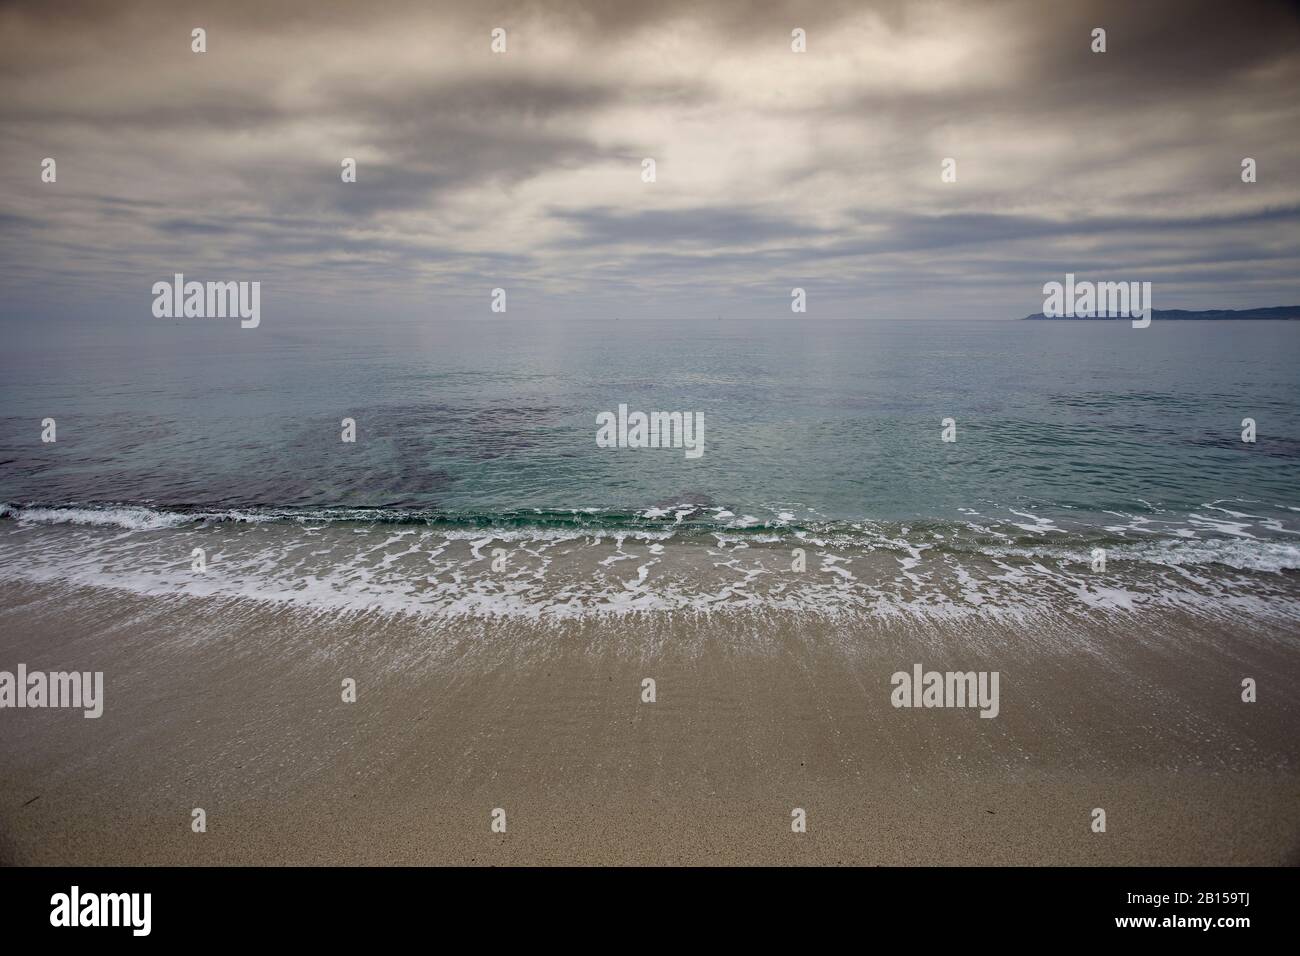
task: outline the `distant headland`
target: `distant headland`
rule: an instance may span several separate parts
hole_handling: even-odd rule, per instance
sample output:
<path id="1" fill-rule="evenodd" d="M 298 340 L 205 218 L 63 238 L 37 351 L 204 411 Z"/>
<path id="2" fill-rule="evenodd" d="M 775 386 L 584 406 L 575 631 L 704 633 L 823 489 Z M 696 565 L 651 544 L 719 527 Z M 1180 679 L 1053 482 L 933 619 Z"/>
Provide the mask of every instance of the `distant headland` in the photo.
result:
<path id="1" fill-rule="evenodd" d="M 1153 309 L 1150 316 L 1156 320 L 1300 320 L 1300 305 L 1236 310 L 1230 309 L 1198 310 L 1185 310 L 1177 309 L 1165 310 Z M 1048 316 L 1042 313 L 1027 315 L 1024 320 L 1054 320 L 1077 321 L 1108 320 L 1114 321 L 1127 320 L 1129 316 L 1086 315 L 1060 316 Z"/>

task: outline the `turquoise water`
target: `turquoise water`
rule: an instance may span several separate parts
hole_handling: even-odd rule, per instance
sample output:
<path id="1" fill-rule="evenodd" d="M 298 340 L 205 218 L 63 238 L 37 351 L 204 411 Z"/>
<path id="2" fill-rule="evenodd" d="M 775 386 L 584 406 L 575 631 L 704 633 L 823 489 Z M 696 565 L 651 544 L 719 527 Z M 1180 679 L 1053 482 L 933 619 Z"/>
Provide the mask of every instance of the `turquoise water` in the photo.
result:
<path id="1" fill-rule="evenodd" d="M 1300 323 L 1166 322 L 1138 331 L 1125 322 L 737 322 L 704 324 L 466 322 L 364 330 L 345 325 L 293 330 L 195 322 L 23 330 L 4 352 L 0 451 L 0 580 L 57 584 L 91 597 L 107 588 L 160 597 L 267 601 L 322 610 L 562 619 L 584 614 L 727 611 L 942 618 L 1094 615 L 1163 609 L 1218 625 L 1246 617 L 1292 630 L 1300 614 L 1300 377 Z M 598 448 L 596 416 L 618 408 L 703 414 L 705 450 Z M 41 419 L 56 419 L 57 442 L 41 443 Z M 356 419 L 356 443 L 340 441 L 342 418 Z M 1244 417 L 1256 419 L 1258 442 L 1240 441 Z M 942 419 L 956 420 L 956 442 L 941 442 Z M 190 566 L 197 547 L 211 562 L 201 574 Z"/>
<path id="2" fill-rule="evenodd" d="M 1126 323 L 902 322 L 531 323 L 494 318 L 421 327 L 278 329 L 269 321 L 256 331 L 204 320 L 14 330 L 4 354 L 0 392 L 0 500 L 16 506 L 136 504 L 159 509 L 377 508 L 479 522 L 519 520 L 652 520 L 698 504 L 685 520 L 751 524 L 857 520 L 959 520 L 971 510 L 997 520 L 1112 523 L 1111 511 L 1177 523 L 1215 501 L 1246 503 L 1289 525 L 1300 500 L 1300 324 L 1279 322 L 1166 322 L 1138 331 Z M 692 461 L 675 449 L 597 449 L 594 417 L 623 403 L 635 410 L 701 412 L 706 423 L 704 455 Z M 56 418 L 58 442 L 40 443 L 40 421 Z M 340 442 L 340 419 L 357 420 L 357 443 Z M 1245 416 L 1259 423 L 1257 444 L 1239 440 Z M 940 442 L 940 421 L 955 418 L 958 441 Z"/>

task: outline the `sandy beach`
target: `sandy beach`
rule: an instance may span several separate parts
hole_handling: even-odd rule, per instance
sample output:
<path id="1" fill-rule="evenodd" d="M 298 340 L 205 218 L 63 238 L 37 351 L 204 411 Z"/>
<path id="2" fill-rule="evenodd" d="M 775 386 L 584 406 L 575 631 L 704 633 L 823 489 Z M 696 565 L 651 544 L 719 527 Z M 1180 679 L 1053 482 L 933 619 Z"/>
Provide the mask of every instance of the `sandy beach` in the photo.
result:
<path id="1" fill-rule="evenodd" d="M 9 709 L 0 714 L 0 855 L 4 864 L 1283 864 L 1300 862 L 1300 777 L 1296 734 L 1300 658 L 1285 628 L 1181 618 L 1174 612 L 1069 616 L 1033 624 L 820 620 L 814 615 L 648 614 L 554 622 L 325 613 L 244 600 L 151 597 L 118 590 L 10 581 L 0 600 L 0 666 L 104 671 L 106 709 L 98 720 L 72 710 Z M 967 709 L 896 709 L 890 703 L 890 674 L 916 664 L 935 669 L 996 670 L 1001 674 L 1000 714 L 993 720 Z M 1258 703 L 1240 701 L 1242 677 L 1259 680 Z M 807 811 L 807 833 L 791 832 L 792 809 Z M 192 809 L 205 809 L 207 833 L 191 832 Z M 1091 832 L 1092 809 L 1106 810 L 1106 833 Z M 357 681 L 357 702 L 342 701 L 343 679 Z M 506 811 L 506 833 L 490 830 L 495 808 Z M 646 677 L 656 680 L 656 702 L 640 700 Z"/>

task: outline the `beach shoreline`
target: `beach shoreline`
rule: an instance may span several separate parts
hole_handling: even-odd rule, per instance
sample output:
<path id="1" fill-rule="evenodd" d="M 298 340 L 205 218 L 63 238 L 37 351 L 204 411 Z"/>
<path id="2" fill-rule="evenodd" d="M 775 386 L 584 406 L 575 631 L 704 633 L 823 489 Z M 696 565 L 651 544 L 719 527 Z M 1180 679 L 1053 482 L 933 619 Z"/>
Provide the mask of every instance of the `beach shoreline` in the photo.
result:
<path id="1" fill-rule="evenodd" d="M 1094 615 L 1092 621 L 829 621 L 802 614 L 595 615 L 560 621 L 324 613 L 240 599 L 144 596 L 114 589 L 9 581 L 0 600 L 0 666 L 104 671 L 104 715 L 93 720 L 66 709 L 0 711 L 0 862 L 10 865 L 301 864 L 453 864 L 1274 865 L 1300 862 L 1300 782 L 1295 735 L 1300 665 L 1292 632 L 1249 621 L 1214 626 L 1170 612 Z M 993 720 L 972 709 L 899 709 L 890 705 L 890 674 L 913 667 L 1000 671 L 1002 706 Z M 1259 681 L 1258 702 L 1240 701 L 1242 677 Z M 791 832 L 793 809 L 807 811 L 807 833 Z M 191 831 L 192 809 L 204 809 L 208 832 Z M 1092 832 L 1093 809 L 1106 809 L 1107 832 Z M 356 680 L 356 703 L 342 701 L 343 679 Z M 491 832 L 491 814 L 505 810 L 506 833 Z M 642 702 L 646 677 L 655 680 L 656 701 Z"/>

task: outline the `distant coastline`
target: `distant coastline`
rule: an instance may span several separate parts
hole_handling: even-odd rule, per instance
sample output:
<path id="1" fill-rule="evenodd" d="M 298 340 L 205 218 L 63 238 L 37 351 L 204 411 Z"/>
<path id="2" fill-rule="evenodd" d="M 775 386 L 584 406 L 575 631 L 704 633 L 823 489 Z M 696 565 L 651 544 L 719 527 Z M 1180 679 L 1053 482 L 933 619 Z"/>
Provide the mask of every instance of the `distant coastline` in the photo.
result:
<path id="1" fill-rule="evenodd" d="M 1300 320 L 1300 305 L 1237 310 L 1229 309 L 1199 310 L 1186 310 L 1176 309 L 1166 310 L 1152 309 L 1153 320 Z M 1047 316 L 1041 312 L 1025 316 L 1024 320 L 1055 320 L 1078 321 L 1108 320 L 1112 321 L 1127 320 L 1128 316 L 1067 315 Z"/>

